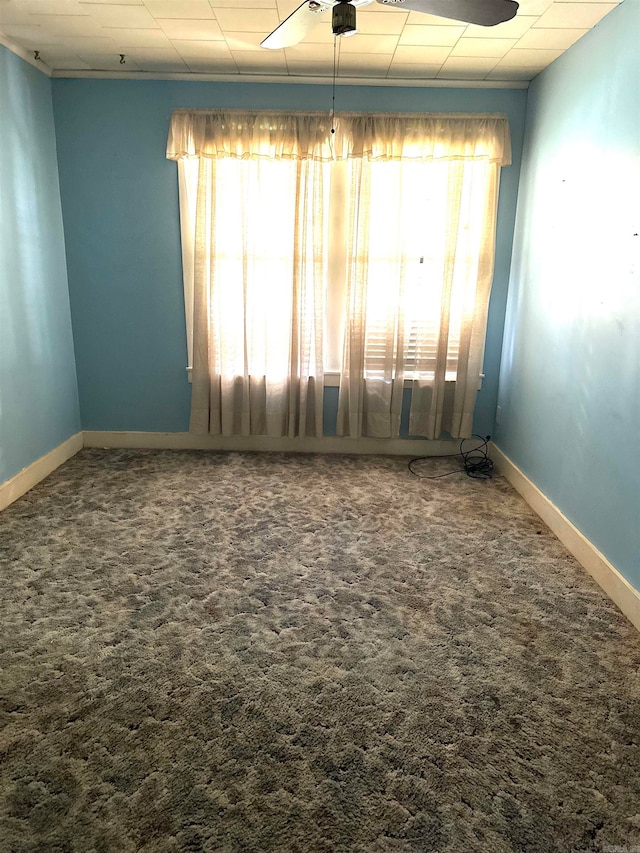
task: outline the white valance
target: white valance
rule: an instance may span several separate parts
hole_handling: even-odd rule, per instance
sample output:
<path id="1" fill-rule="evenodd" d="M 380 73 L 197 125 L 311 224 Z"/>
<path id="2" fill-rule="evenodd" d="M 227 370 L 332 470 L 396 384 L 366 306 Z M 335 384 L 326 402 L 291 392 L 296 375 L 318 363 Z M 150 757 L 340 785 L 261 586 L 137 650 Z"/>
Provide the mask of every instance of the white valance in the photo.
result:
<path id="1" fill-rule="evenodd" d="M 334 160 L 332 148 L 331 120 L 329 114 L 272 111 L 186 110 L 180 109 L 172 114 L 166 154 L 168 159 L 201 158 L 217 159 L 226 158 L 249 159 L 261 158 L 291 160 Z"/>
<path id="2" fill-rule="evenodd" d="M 474 115 L 440 114 L 359 114 L 341 118 L 341 150 L 343 156 L 373 160 L 485 160 L 502 166 L 511 164 L 511 148 L 508 121 L 505 115 L 482 114 Z"/>
<path id="3" fill-rule="evenodd" d="M 507 117 L 499 114 L 382 114 L 341 113 L 333 118 L 327 113 L 221 110 L 192 110 L 180 109 L 172 114 L 167 147 L 167 158 L 177 160 L 185 158 L 230 158 L 247 159 L 262 158 L 292 160 L 341 160 L 350 158 L 370 160 L 484 160 L 503 166 L 511 164 L 511 144 Z"/>

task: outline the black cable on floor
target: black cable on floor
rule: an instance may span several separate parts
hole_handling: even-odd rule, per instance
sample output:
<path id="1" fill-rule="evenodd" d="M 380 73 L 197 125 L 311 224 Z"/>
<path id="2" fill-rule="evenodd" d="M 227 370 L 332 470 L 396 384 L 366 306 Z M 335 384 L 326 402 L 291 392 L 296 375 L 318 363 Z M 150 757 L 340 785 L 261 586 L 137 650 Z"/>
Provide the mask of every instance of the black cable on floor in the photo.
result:
<path id="1" fill-rule="evenodd" d="M 426 479 L 438 479 L 460 473 L 465 473 L 470 477 L 476 479 L 492 479 L 493 463 L 488 454 L 488 444 L 490 436 L 483 437 L 475 433 L 470 439 L 462 439 L 459 452 L 455 454 L 447 454 L 435 456 L 424 456 L 411 459 L 408 464 L 409 471 L 416 477 Z M 427 475 L 419 473 L 415 469 L 416 463 L 423 463 L 434 459 L 451 458 L 458 458 L 462 460 L 463 468 L 436 475 Z M 469 449 L 465 449 L 465 443 L 474 439 L 478 439 L 481 444 Z"/>

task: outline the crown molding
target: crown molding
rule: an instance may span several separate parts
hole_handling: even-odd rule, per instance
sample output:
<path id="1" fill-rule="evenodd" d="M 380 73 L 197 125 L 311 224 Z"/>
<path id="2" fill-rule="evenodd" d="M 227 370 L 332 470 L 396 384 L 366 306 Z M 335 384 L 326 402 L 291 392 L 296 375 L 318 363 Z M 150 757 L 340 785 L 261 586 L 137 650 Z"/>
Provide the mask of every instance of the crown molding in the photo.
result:
<path id="1" fill-rule="evenodd" d="M 322 76 L 293 76 L 278 74 L 216 74 L 212 73 L 120 71 L 59 69 L 53 69 L 41 59 L 35 60 L 33 51 L 28 50 L 16 44 L 8 37 L 0 32 L 0 43 L 46 76 L 58 79 L 87 79 L 177 81 L 241 83 L 276 83 L 316 85 L 333 85 L 333 79 L 330 75 Z M 405 88 L 525 89 L 529 88 L 529 81 L 466 80 L 395 78 L 358 77 L 338 77 L 335 82 L 337 86 L 357 86 Z"/>
<path id="2" fill-rule="evenodd" d="M 107 71 L 67 70 L 52 70 L 51 77 L 59 79 L 159 80 L 206 82 L 244 83 L 275 83 L 317 85 L 332 85 L 333 81 L 330 76 L 323 77 L 249 74 L 210 74 L 186 72 L 161 73 L 157 72 L 131 71 L 127 72 Z M 363 77 L 342 77 L 335 80 L 338 86 L 353 86 L 439 88 L 492 89 L 528 89 L 529 81 L 464 80 L 383 78 Z"/>

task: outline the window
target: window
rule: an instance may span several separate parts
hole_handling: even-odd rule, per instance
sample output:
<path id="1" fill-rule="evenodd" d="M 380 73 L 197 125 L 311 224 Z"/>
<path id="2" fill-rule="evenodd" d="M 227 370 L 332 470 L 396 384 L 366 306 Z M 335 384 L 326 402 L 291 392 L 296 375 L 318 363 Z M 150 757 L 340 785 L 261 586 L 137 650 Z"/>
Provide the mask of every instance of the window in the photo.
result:
<path id="1" fill-rule="evenodd" d="M 332 138 L 327 115 L 177 111 L 172 122 L 167 155 L 179 161 L 185 297 L 190 352 L 194 353 L 194 375 L 207 376 L 208 431 L 304 435 L 321 421 L 323 372 L 340 371 L 339 429 L 349 435 L 397 436 L 403 386 L 406 379 L 412 383 L 412 427 L 433 438 L 444 428 L 454 435 L 468 433 L 480 375 L 492 272 L 499 168 L 509 159 L 508 127 L 502 116 L 340 116 Z M 225 387 L 246 415 L 220 422 Z"/>
<path id="2" fill-rule="evenodd" d="M 370 187 L 368 208 L 365 215 L 369 220 L 368 250 L 355 261 L 367 271 L 364 376 L 370 379 L 383 378 L 386 364 L 396 353 L 401 357 L 393 360 L 393 377 L 401 366 L 405 379 L 433 379 L 435 374 L 445 298 L 449 305 L 446 339 L 446 379 L 453 382 L 456 378 L 462 326 L 473 316 L 485 202 L 490 180 L 490 171 L 485 163 L 418 162 L 410 161 L 370 162 Z M 452 185 L 460 185 L 457 219 L 453 219 L 448 196 Z M 447 239 L 450 230 L 455 230 L 455 239 Z"/>
<path id="3" fill-rule="evenodd" d="M 213 179 L 213 161 L 180 161 L 188 196 L 191 201 L 190 228 L 194 234 L 199 170 L 205 170 L 203 180 L 213 188 L 206 209 L 207 221 L 205 254 L 210 260 L 205 272 L 213 296 L 209 307 L 211 315 L 224 320 L 214 326 L 218 337 L 213 358 L 215 373 L 226 376 L 243 376 L 246 366 L 250 376 L 271 375 L 284 381 L 289 374 L 290 332 L 294 317 L 291 282 L 296 278 L 296 265 L 305 265 L 309 281 L 318 279 L 318 295 L 309 287 L 297 294 L 296 314 L 302 326 L 312 323 L 317 309 L 316 298 L 320 297 L 319 315 L 323 315 L 326 287 L 328 208 L 311 209 L 313 194 L 300 194 L 300 171 L 305 169 L 297 161 L 270 159 L 229 159 L 217 160 Z M 329 163 L 323 163 L 315 170 L 320 186 L 315 188 L 319 198 L 328 197 Z M 296 219 L 304 223 L 297 247 L 294 238 L 298 227 Z M 191 308 L 193 296 L 190 292 L 188 303 Z M 308 344 L 315 349 L 313 336 Z M 318 358 L 322 358 L 322 350 L 319 346 Z"/>

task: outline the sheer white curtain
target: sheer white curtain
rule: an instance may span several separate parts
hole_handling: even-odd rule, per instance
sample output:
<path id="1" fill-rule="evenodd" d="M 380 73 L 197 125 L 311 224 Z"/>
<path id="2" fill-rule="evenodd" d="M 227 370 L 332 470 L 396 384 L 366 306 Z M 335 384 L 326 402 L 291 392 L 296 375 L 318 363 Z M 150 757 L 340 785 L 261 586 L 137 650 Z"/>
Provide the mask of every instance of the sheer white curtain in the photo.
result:
<path id="1" fill-rule="evenodd" d="M 344 116 L 340 143 L 349 158 L 349 188 L 347 298 L 346 327 L 339 397 L 338 434 L 353 436 L 398 437 L 405 380 L 412 380 L 409 433 L 436 439 L 444 429 L 455 438 L 471 436 L 473 411 L 481 374 L 489 297 L 492 283 L 496 217 L 500 166 L 510 163 L 510 141 L 506 117 L 485 115 L 391 116 Z"/>
<path id="2" fill-rule="evenodd" d="M 256 111 L 177 110 L 172 117 L 166 156 L 178 161 L 189 356 L 193 380 L 191 430 L 229 435 L 321 436 L 325 343 L 334 352 L 338 328 L 344 328 L 337 433 L 351 436 L 398 437 L 405 383 L 411 383 L 410 434 L 436 438 L 445 430 L 455 437 L 469 436 L 481 371 L 493 263 L 500 166 L 510 163 L 509 125 L 504 115 L 342 114 L 332 122 L 327 114 Z"/>
<path id="3" fill-rule="evenodd" d="M 323 347 L 327 262 L 329 163 L 332 157 L 327 115 L 179 110 L 173 113 L 166 156 L 179 161 L 186 320 L 192 319 L 191 351 L 192 377 L 191 431 L 227 435 L 267 435 L 271 437 L 322 435 Z"/>

